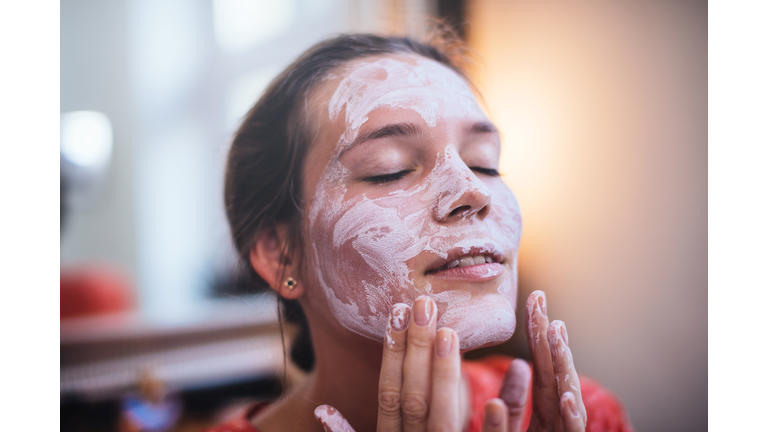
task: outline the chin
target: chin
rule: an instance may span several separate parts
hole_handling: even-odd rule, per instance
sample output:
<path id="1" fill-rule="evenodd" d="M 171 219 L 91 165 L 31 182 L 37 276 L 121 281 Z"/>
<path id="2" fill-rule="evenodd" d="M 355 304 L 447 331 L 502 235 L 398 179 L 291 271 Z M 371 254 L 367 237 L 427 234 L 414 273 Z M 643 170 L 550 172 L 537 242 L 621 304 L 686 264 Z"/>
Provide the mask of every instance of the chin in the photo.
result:
<path id="1" fill-rule="evenodd" d="M 516 317 L 513 305 L 503 296 L 499 294 L 491 294 L 466 298 L 456 292 L 451 298 L 436 299 L 440 314 L 437 324 L 437 328 L 448 327 L 457 332 L 460 342 L 460 350 L 465 351 L 498 344 L 510 339 L 516 329 Z M 435 297 L 440 297 L 448 293 L 441 293 Z"/>
<path id="2" fill-rule="evenodd" d="M 460 342 L 460 351 L 466 351 L 502 343 L 510 339 L 516 328 L 516 317 L 513 311 L 502 308 L 491 310 L 484 309 L 478 314 L 470 313 L 452 314 L 446 314 L 438 320 L 438 327 L 449 327 L 457 332 Z"/>

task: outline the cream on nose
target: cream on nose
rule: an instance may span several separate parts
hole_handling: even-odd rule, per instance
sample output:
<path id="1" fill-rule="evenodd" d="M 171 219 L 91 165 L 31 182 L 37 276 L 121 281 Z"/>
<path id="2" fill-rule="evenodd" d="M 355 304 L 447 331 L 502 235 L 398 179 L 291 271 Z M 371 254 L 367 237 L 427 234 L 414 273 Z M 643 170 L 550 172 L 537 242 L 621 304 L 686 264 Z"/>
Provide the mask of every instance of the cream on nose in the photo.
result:
<path id="1" fill-rule="evenodd" d="M 446 150 L 444 156 L 438 159 L 435 170 L 435 178 L 434 187 L 440 188 L 436 195 L 435 218 L 439 221 L 445 222 L 456 219 L 460 220 L 475 216 L 481 220 L 490 212 L 491 199 L 490 190 L 467 166 L 458 155 Z"/>

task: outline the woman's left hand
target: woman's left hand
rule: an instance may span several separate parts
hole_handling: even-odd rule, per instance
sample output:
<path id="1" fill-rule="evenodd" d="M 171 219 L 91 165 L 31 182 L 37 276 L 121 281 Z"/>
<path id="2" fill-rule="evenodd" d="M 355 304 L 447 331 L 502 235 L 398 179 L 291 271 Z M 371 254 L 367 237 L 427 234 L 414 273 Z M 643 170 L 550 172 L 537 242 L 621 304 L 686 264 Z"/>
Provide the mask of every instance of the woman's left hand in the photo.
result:
<path id="1" fill-rule="evenodd" d="M 549 323 L 546 304 L 546 297 L 542 291 L 534 291 L 529 297 L 526 303 L 526 333 L 533 366 L 532 412 L 528 432 L 583 432 L 586 427 L 586 410 L 582 400 L 580 384 L 568 343 L 568 338 L 564 322 L 557 320 Z M 506 373 L 499 398 L 487 401 L 485 407 L 485 420 L 482 432 L 516 432 L 521 431 L 531 375 L 531 369 L 525 361 L 518 359 L 512 362 Z"/>

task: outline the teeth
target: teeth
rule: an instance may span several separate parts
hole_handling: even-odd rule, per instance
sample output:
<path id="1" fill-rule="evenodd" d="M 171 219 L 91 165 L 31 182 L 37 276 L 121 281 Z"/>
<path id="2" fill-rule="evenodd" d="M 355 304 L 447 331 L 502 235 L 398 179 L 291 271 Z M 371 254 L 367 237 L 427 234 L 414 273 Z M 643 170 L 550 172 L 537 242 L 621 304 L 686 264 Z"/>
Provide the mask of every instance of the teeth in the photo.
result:
<path id="1" fill-rule="evenodd" d="M 459 259 L 459 267 L 463 267 L 470 266 L 475 264 L 473 257 L 463 257 Z"/>
<path id="2" fill-rule="evenodd" d="M 477 255 L 479 256 L 463 257 L 453 261 L 445 265 L 444 269 L 448 269 L 456 267 L 463 267 L 480 264 L 488 263 L 492 263 L 493 259 L 489 256 Z"/>

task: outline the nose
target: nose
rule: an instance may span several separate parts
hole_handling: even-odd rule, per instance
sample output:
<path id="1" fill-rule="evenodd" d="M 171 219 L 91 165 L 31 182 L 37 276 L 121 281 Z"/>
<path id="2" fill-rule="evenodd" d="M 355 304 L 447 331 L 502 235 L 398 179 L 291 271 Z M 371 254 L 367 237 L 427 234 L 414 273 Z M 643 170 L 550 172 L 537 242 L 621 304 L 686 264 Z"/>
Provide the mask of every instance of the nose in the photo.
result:
<path id="1" fill-rule="evenodd" d="M 474 218 L 482 220 L 489 214 L 491 207 L 491 196 L 488 187 L 462 162 L 463 167 L 453 167 L 450 181 L 447 176 L 441 184 L 444 190 L 439 193 L 435 209 L 435 217 L 438 222 L 447 223 Z"/>

